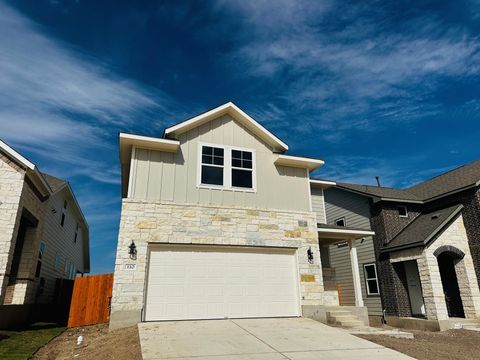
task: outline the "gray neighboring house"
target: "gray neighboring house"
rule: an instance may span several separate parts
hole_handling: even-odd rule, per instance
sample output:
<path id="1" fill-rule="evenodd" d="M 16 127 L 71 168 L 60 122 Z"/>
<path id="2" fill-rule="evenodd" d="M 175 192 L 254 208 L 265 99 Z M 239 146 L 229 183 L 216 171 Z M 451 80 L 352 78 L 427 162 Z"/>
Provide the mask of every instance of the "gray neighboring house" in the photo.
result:
<path id="1" fill-rule="evenodd" d="M 369 249 L 365 254 L 365 261 L 376 261 L 375 278 L 380 295 L 375 304 L 367 304 L 370 315 L 376 315 L 380 299 L 388 322 L 393 325 L 438 330 L 446 329 L 454 322 L 475 321 L 480 315 L 480 161 L 475 161 L 406 189 L 400 189 L 354 184 L 338 183 L 325 192 L 327 219 L 333 222 L 340 221 L 342 226 L 360 225 L 375 232 L 373 239 L 365 239 L 363 246 Z M 343 269 L 349 267 L 344 254 L 338 261 L 334 253 L 342 250 L 330 249 L 332 266 L 335 270 L 336 280 L 342 288 L 348 287 L 349 279 L 343 275 Z M 369 280 L 365 278 L 362 283 L 364 296 Z M 363 276 L 369 276 L 365 270 Z"/>
<path id="2" fill-rule="evenodd" d="M 122 168 L 122 206 L 115 271 L 110 329 L 130 326 L 142 321 L 304 316 L 351 326 L 362 325 L 369 321 L 358 290 L 354 306 L 339 307 L 337 289 L 325 289 L 322 263 L 324 257 L 320 247 L 346 240 L 349 245 L 349 260 L 357 264 L 356 238 L 373 235 L 373 231 L 341 229 L 326 224 L 323 189 L 332 183 L 310 180 L 310 172 L 324 164 L 322 160 L 289 155 L 287 145 L 232 103 L 228 103 L 166 129 L 162 137 L 151 137 L 120 133 L 120 157 Z M 359 271 L 352 272 L 359 291 L 360 276 Z"/>
<path id="3" fill-rule="evenodd" d="M 40 172 L 36 166 L 4 142 L 0 140 L 0 305 L 21 304 L 47 304 L 53 301 L 58 279 L 72 279 L 79 273 L 88 273 L 90 269 L 89 244 L 89 228 L 81 209 L 68 182 Z"/>

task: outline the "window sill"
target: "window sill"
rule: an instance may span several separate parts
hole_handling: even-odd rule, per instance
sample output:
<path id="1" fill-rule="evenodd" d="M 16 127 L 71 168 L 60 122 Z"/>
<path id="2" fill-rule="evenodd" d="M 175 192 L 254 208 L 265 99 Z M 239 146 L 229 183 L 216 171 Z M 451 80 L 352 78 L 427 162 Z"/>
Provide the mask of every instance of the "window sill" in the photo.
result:
<path id="1" fill-rule="evenodd" d="M 196 186 L 198 187 L 196 188 L 202 189 L 219 190 L 224 191 L 239 192 L 256 193 L 256 189 L 240 188 L 233 187 L 229 188 L 221 186 L 209 185 L 201 184 Z"/>

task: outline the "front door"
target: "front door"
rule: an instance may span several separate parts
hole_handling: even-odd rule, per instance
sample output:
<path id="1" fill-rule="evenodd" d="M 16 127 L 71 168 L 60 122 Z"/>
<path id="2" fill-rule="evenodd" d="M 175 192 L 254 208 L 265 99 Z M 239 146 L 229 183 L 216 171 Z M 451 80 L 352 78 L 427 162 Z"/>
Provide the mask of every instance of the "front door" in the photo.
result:
<path id="1" fill-rule="evenodd" d="M 450 317 L 465 317 L 463 306 L 460 294 L 458 282 L 456 274 L 454 262 L 454 258 L 448 253 L 443 253 L 437 257 L 438 262 L 444 294 L 447 307 L 448 315 Z"/>
<path id="2" fill-rule="evenodd" d="M 408 291 L 410 300 L 412 315 L 417 316 L 423 316 L 426 314 L 422 291 L 421 284 L 418 271 L 417 262 L 415 261 L 408 261 L 404 263 L 407 281 Z"/>

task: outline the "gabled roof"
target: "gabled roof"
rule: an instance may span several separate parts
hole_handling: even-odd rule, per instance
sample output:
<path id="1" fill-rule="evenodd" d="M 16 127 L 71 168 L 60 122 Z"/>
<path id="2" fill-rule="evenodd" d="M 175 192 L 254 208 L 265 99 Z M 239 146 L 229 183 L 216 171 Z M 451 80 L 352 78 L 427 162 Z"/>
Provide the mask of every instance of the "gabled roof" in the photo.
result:
<path id="1" fill-rule="evenodd" d="M 51 190 L 45 179 L 38 169 L 35 164 L 34 164 L 19 153 L 6 143 L 0 139 L 0 151 L 2 152 L 10 159 L 26 171 L 26 175 L 31 181 L 44 199 L 48 198 Z"/>
<path id="2" fill-rule="evenodd" d="M 67 184 L 67 181 L 53 176 L 43 172 L 41 173 L 52 190 L 54 192 L 58 191 L 61 188 Z"/>
<path id="3" fill-rule="evenodd" d="M 273 147 L 276 151 L 283 152 L 288 150 L 288 145 L 278 138 L 259 123 L 234 104 L 229 102 L 213 109 L 165 129 L 164 137 L 173 138 L 177 137 L 180 134 L 217 118 L 223 115 L 228 114 L 234 118 L 255 134 L 265 141 L 265 142 Z"/>
<path id="4" fill-rule="evenodd" d="M 386 245 L 380 250 L 383 252 L 388 252 L 408 248 L 427 245 L 432 240 L 454 219 L 457 217 L 463 208 L 463 205 L 456 205 L 422 214 L 418 216 L 410 223 Z"/>
<path id="5" fill-rule="evenodd" d="M 435 198 L 439 196 L 467 188 L 472 186 L 476 186 L 480 185 L 480 160 L 470 163 L 459 167 L 428 180 L 406 189 L 408 192 L 414 194 L 418 197 L 427 200 Z"/>
<path id="6" fill-rule="evenodd" d="M 354 184 L 337 182 L 337 187 L 373 197 L 376 197 L 385 200 L 393 199 L 398 200 L 403 200 L 416 202 L 420 202 L 423 200 L 414 194 L 406 190 L 399 189 L 387 187 L 382 187 L 366 185 Z"/>
<path id="7" fill-rule="evenodd" d="M 471 163 L 464 165 L 406 189 L 400 189 L 385 187 L 345 183 L 337 183 L 337 187 L 354 192 L 382 200 L 389 201 L 401 201 L 415 203 L 425 203 L 450 194 L 480 185 L 480 159 Z"/>

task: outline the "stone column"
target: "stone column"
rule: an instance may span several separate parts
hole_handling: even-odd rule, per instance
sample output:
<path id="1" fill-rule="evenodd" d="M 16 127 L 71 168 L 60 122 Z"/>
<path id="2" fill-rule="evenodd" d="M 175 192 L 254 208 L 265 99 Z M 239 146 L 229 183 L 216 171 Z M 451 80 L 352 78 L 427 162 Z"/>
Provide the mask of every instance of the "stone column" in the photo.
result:
<path id="1" fill-rule="evenodd" d="M 354 290 L 355 296 L 355 305 L 359 307 L 364 307 L 363 298 L 361 284 L 360 274 L 359 272 L 357 252 L 355 240 L 349 240 L 348 243 L 349 243 L 350 255 L 351 264 L 353 279 Z"/>

